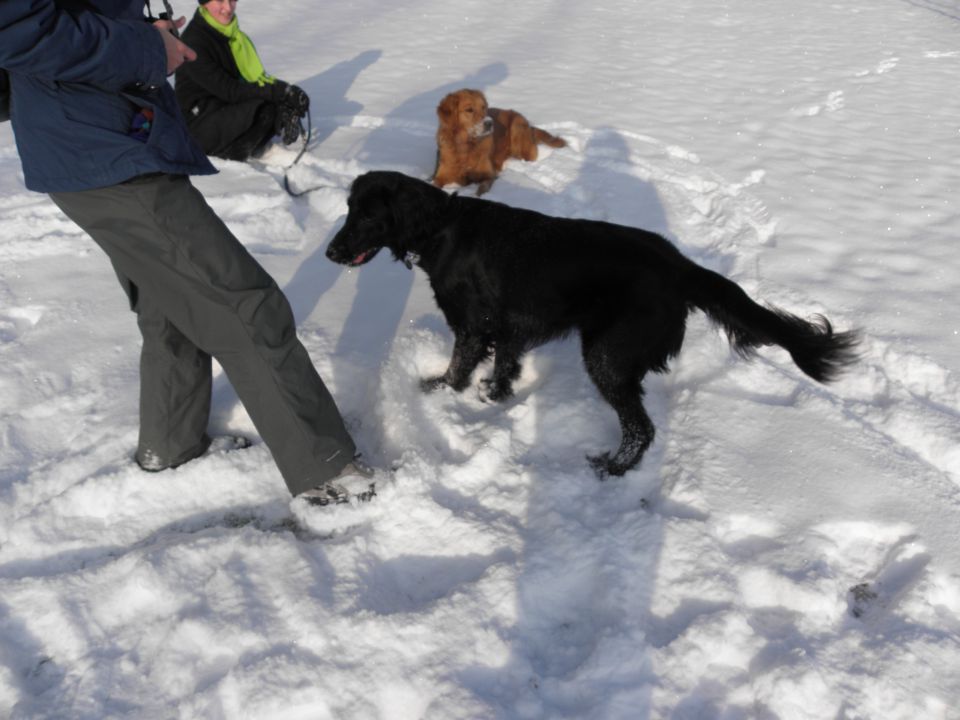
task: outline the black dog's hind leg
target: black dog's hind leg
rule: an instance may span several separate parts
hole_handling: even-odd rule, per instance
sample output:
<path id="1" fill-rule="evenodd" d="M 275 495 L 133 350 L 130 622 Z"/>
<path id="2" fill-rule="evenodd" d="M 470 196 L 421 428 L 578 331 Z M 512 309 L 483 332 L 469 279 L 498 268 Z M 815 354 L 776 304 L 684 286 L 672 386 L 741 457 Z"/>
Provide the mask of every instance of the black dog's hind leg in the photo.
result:
<path id="1" fill-rule="evenodd" d="M 606 452 L 593 456 L 588 456 L 588 461 L 600 479 L 610 476 L 620 476 L 638 464 L 653 441 L 655 433 L 654 427 L 641 402 L 642 388 L 637 387 L 636 400 L 633 407 L 629 407 L 624 402 L 620 407 L 614 406 L 620 421 L 622 437 L 621 444 L 613 456 Z"/>
<path id="2" fill-rule="evenodd" d="M 645 452 L 653 441 L 655 433 L 654 427 L 642 404 L 642 381 L 645 371 L 636 367 L 637 359 L 633 357 L 617 357 L 618 348 L 615 340 L 608 339 L 590 344 L 585 340 L 583 349 L 586 370 L 603 397 L 617 413 L 621 428 L 622 437 L 620 446 L 612 458 L 608 452 L 587 458 L 601 480 L 609 475 L 620 476 L 640 462 Z"/>
<path id="3" fill-rule="evenodd" d="M 450 363 L 445 373 L 440 376 L 425 378 L 420 381 L 420 386 L 423 392 L 431 392 L 444 385 L 448 385 L 457 392 L 461 392 L 469 385 L 471 376 L 477 365 L 489 355 L 489 342 L 477 335 L 469 335 L 458 333 L 455 337 L 454 347 Z"/>
<path id="4" fill-rule="evenodd" d="M 509 340 L 496 340 L 494 346 L 494 364 L 493 373 L 490 378 L 485 378 L 480 381 L 482 390 L 481 398 L 495 402 L 506 400 L 513 395 L 513 382 L 520 376 L 521 370 L 520 359 L 523 349 L 519 343 Z"/>

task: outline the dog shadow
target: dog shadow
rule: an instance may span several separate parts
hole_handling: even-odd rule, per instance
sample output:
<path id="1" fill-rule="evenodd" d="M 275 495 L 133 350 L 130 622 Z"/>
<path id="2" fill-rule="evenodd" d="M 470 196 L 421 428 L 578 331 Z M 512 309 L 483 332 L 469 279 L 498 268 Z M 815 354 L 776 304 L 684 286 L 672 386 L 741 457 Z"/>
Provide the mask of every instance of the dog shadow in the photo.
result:
<path id="1" fill-rule="evenodd" d="M 527 393 L 530 381 L 519 380 L 516 399 L 531 408 L 517 417 L 536 417 L 528 456 L 516 459 L 529 477 L 530 492 L 524 524 L 524 547 L 516 564 L 520 569 L 516 586 L 517 618 L 511 632 L 510 658 L 495 665 L 476 665 L 462 670 L 461 681 L 481 699 L 510 716 L 522 706 L 529 716 L 600 717 L 613 714 L 622 697 L 599 682 L 592 691 L 578 677 L 597 657 L 605 640 L 648 625 L 663 524 L 656 512 L 664 445 L 655 441 L 640 465 L 621 477 L 598 481 L 583 454 L 615 449 L 620 440 L 617 417 L 592 385 L 584 369 L 577 336 L 534 349 L 525 365 L 533 368 L 535 392 Z M 610 128 L 598 131 L 587 144 L 578 174 L 558 193 L 504 184 L 509 202 L 554 215 L 586 210 L 582 215 L 669 234 L 667 215 L 655 187 L 628 170 L 630 150 L 626 138 Z M 571 537 L 586 531 L 594 547 L 616 548 L 625 529 L 644 536 L 632 552 L 618 555 L 613 573 L 603 552 L 595 560 L 571 557 L 568 565 L 544 538 Z M 637 653 L 617 681 L 634 688 L 635 718 L 651 717 L 649 644 L 641 630 L 634 630 Z M 584 402 L 584 392 L 569 390 L 585 382 L 594 396 L 598 421 L 583 423 L 596 432 L 581 443 L 566 433 L 570 396 Z M 668 432 L 668 401 L 648 376 L 645 405 L 662 439 Z M 561 573 L 544 573 L 544 560 L 566 569 Z M 600 598 L 594 590 L 599 577 L 607 589 Z"/>

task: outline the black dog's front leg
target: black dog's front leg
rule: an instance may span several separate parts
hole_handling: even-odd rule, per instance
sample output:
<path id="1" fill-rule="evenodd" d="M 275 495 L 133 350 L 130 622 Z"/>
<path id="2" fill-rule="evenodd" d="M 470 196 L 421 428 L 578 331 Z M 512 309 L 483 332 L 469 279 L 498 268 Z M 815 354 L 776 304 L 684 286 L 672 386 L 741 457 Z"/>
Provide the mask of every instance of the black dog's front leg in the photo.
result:
<path id="1" fill-rule="evenodd" d="M 510 340 L 498 340 L 494 343 L 495 355 L 493 373 L 491 377 L 481 380 L 482 391 L 481 398 L 495 402 L 499 402 L 510 398 L 513 394 L 513 383 L 521 374 L 520 358 L 523 350 L 519 344 Z"/>
<path id="2" fill-rule="evenodd" d="M 459 333 L 455 337 L 454 348 L 449 366 L 445 373 L 440 376 L 422 379 L 420 383 L 421 389 L 425 392 L 430 392 L 444 385 L 448 385 L 457 392 L 461 392 L 469 385 L 471 376 L 478 364 L 485 359 L 488 354 L 489 343 L 479 336 Z"/>

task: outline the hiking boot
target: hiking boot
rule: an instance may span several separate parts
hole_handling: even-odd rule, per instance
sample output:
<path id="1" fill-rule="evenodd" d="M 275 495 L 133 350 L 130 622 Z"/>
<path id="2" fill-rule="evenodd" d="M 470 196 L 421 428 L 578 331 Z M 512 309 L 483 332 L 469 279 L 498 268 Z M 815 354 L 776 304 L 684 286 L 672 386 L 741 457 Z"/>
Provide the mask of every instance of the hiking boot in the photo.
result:
<path id="1" fill-rule="evenodd" d="M 347 463 L 337 476 L 313 488 L 303 492 L 298 496 L 304 499 L 310 504 L 324 506 L 332 503 L 337 504 L 347 503 L 352 498 L 362 502 L 371 500 L 376 494 L 375 482 L 371 482 L 376 472 L 371 467 L 361 460 L 359 454 Z"/>
<path id="2" fill-rule="evenodd" d="M 202 441 L 194 448 L 184 453 L 179 457 L 170 462 L 165 462 L 151 450 L 138 450 L 134 458 L 140 469 L 146 472 L 159 472 L 169 469 L 176 468 L 207 453 L 219 453 L 251 447 L 252 443 L 247 437 L 236 435 L 224 435 L 211 438 L 205 435 Z"/>

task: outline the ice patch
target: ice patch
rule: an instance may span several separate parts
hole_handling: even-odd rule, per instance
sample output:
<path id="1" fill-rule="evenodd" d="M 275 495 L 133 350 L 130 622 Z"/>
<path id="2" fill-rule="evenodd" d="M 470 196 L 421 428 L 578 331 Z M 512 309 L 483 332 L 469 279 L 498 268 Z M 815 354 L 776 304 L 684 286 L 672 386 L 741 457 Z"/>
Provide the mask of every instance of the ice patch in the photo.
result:
<path id="1" fill-rule="evenodd" d="M 896 68 L 899 62 L 899 58 L 894 57 L 889 59 L 885 60 L 878 65 L 875 70 L 876 74 L 883 74 L 888 72 Z"/>

